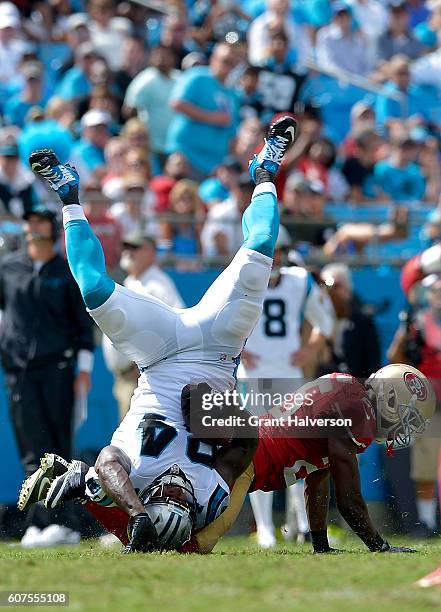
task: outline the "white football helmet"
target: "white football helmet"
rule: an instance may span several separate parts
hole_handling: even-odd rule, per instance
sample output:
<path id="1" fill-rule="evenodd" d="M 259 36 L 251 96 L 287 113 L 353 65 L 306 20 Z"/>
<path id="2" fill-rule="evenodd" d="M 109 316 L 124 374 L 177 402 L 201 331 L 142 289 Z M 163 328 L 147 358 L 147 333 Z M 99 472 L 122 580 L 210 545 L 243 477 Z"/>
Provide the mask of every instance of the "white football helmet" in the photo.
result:
<path id="1" fill-rule="evenodd" d="M 174 464 L 159 476 L 138 495 L 157 532 L 160 550 L 177 550 L 190 539 L 192 530 L 196 517 L 197 504 L 192 483 L 178 465 Z"/>
<path id="2" fill-rule="evenodd" d="M 402 448 L 408 446 L 416 434 L 422 433 L 426 428 L 435 411 L 436 405 L 435 394 L 431 384 L 424 374 L 414 367 L 403 364 L 392 364 L 382 368 L 370 376 L 365 385 L 369 394 L 373 395 L 372 399 L 377 408 L 377 427 L 379 441 L 385 441 L 389 448 Z"/>

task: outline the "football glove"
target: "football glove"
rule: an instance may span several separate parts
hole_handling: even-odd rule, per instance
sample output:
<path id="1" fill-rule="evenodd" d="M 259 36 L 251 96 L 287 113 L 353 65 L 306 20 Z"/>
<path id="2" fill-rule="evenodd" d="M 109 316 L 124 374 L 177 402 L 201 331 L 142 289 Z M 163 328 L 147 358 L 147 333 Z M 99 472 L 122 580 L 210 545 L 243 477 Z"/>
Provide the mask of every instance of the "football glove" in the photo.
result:
<path id="1" fill-rule="evenodd" d="M 127 531 L 128 531 L 129 543 L 125 548 L 123 552 L 127 554 L 135 552 L 140 552 L 145 553 L 159 550 L 159 542 L 156 530 L 148 514 L 146 513 L 142 513 L 130 518 Z"/>

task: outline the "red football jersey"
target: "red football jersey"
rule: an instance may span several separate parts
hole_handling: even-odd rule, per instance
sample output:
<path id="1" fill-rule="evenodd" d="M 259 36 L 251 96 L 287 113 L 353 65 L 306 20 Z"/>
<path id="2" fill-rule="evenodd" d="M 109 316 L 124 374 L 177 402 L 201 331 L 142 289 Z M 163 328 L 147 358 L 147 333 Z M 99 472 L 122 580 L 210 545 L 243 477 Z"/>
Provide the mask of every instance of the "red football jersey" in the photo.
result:
<path id="1" fill-rule="evenodd" d="M 345 374 L 334 373 L 322 377 L 304 385 L 296 391 L 299 407 L 280 408 L 275 415 L 270 413 L 259 418 L 259 443 L 253 460 L 255 475 L 252 490 L 260 489 L 266 491 L 282 489 L 305 477 L 310 473 L 318 469 L 324 469 L 329 466 L 328 453 L 328 439 L 332 436 L 349 436 L 358 448 L 357 452 L 363 452 L 376 437 L 376 415 L 365 388 L 356 378 Z"/>

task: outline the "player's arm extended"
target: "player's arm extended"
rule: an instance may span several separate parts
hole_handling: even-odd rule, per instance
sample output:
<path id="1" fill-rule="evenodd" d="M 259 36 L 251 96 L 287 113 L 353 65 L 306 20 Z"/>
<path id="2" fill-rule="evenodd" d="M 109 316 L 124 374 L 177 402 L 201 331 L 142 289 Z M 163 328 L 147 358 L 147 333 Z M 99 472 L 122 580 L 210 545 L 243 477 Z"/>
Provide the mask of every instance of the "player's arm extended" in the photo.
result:
<path id="1" fill-rule="evenodd" d="M 392 547 L 383 539 L 374 526 L 370 518 L 366 504 L 362 496 L 358 463 L 356 453 L 355 443 L 350 438 L 329 438 L 328 449 L 331 474 L 334 482 L 338 510 L 351 528 L 372 552 L 415 552 L 410 549 Z"/>
<path id="2" fill-rule="evenodd" d="M 220 538 L 227 533 L 237 518 L 243 505 L 246 496 L 254 478 L 254 467 L 251 463 L 243 474 L 237 479 L 231 492 L 229 505 L 221 515 L 206 527 L 192 537 L 189 545 L 184 545 L 182 552 L 197 552 L 203 554 L 210 553 Z"/>

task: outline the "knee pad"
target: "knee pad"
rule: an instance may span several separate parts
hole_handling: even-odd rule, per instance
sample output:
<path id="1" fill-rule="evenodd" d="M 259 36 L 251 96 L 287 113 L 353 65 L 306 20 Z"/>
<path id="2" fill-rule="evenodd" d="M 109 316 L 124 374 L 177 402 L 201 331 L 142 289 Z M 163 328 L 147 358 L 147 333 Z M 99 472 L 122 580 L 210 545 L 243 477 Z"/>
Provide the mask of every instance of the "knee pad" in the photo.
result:
<path id="1" fill-rule="evenodd" d="M 218 315 L 213 324 L 211 332 L 214 338 L 222 344 L 228 344 L 232 341 L 237 341 L 239 346 L 251 333 L 261 313 L 261 305 L 254 301 L 241 298 L 226 305 Z"/>
<path id="2" fill-rule="evenodd" d="M 268 284 L 271 267 L 264 263 L 259 261 L 254 261 L 242 265 L 239 274 L 239 279 L 245 293 L 248 292 L 254 295 L 261 295 L 266 291 Z"/>

